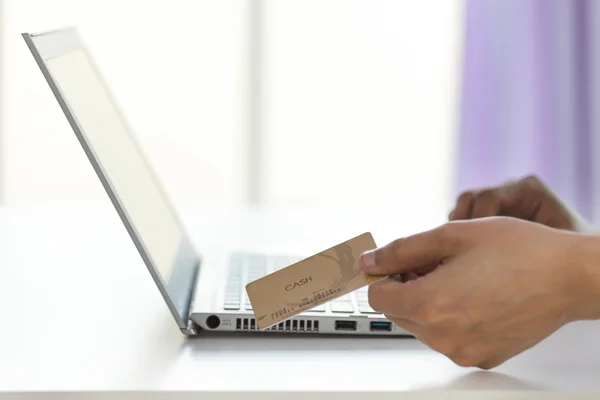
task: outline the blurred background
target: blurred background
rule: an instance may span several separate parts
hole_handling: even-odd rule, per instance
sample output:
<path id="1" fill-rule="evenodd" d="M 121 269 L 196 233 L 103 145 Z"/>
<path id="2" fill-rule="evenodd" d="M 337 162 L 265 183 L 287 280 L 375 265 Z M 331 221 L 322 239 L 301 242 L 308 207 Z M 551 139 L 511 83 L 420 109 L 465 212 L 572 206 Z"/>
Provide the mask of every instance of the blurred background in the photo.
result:
<path id="1" fill-rule="evenodd" d="M 594 220 L 600 209 L 600 35 L 600 1 L 512 0 L 361 0 L 178 0 L 164 1 L 118 0 L 0 0 L 0 204 L 15 206 L 56 207 L 110 207 L 110 203 L 19 33 L 77 25 L 173 199 L 182 210 L 208 210 L 256 206 L 287 209 L 391 209 L 448 214 L 459 191 L 536 173 L 583 215 Z"/>

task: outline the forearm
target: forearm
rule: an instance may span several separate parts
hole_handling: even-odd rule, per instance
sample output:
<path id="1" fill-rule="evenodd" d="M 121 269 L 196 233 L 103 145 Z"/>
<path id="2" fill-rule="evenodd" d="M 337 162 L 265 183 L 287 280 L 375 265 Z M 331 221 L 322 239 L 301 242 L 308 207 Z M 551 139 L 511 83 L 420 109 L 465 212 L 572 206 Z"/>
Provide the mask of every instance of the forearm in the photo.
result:
<path id="1" fill-rule="evenodd" d="M 571 320 L 600 320 L 600 235 L 576 233 L 572 238 L 574 243 L 566 257 L 567 264 L 566 268 L 569 268 L 568 292 L 573 301 Z"/>

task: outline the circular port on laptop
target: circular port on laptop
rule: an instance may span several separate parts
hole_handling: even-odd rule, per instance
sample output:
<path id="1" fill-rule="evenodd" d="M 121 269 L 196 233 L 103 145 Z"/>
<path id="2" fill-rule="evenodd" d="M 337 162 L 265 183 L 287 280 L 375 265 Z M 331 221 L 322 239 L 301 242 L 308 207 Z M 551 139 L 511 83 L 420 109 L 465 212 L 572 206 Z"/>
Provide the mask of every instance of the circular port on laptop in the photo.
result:
<path id="1" fill-rule="evenodd" d="M 210 315 L 206 320 L 206 325 L 211 329 L 215 329 L 219 327 L 221 322 L 219 317 L 215 315 Z"/>

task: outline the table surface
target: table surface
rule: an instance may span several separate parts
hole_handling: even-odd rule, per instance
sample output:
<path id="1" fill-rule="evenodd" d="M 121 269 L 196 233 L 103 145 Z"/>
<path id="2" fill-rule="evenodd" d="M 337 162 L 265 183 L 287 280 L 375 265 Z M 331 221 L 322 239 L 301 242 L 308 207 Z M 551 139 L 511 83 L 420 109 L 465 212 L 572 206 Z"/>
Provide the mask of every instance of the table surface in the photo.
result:
<path id="1" fill-rule="evenodd" d="M 411 338 L 374 338 L 275 336 L 264 334 L 245 336 L 206 333 L 194 338 L 185 338 L 179 332 L 124 228 L 112 210 L 50 210 L 0 209 L 0 392 L 61 391 L 149 391 L 258 392 L 263 391 L 364 392 L 446 390 L 465 392 L 480 391 L 543 391 L 547 390 L 600 391 L 600 323 L 588 322 L 568 325 L 537 346 L 492 371 L 482 371 L 460 367 Z M 433 226 L 442 221 L 443 216 L 430 215 L 415 222 L 414 217 L 386 212 L 364 214 L 340 212 L 319 214 L 279 213 L 256 216 L 239 213 L 190 214 L 185 220 L 199 249 L 218 244 L 226 237 L 229 242 L 252 246 L 260 243 L 291 248 L 301 243 L 302 255 L 320 250 L 369 229 L 380 244 L 402 235 Z M 321 221 L 319 229 L 305 229 L 307 221 Z"/>

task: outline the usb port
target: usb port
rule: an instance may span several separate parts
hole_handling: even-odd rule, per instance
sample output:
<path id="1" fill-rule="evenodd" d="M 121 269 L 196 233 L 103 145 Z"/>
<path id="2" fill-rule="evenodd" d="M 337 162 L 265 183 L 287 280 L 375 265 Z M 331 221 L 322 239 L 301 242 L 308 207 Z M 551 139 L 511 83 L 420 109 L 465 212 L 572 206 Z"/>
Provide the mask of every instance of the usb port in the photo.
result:
<path id="1" fill-rule="evenodd" d="M 391 332 L 392 328 L 391 322 L 379 321 L 372 321 L 374 322 L 370 322 L 370 330 L 373 331 L 386 331 Z"/>
<path id="2" fill-rule="evenodd" d="M 356 321 L 335 321 L 335 330 L 354 331 L 357 329 L 357 325 Z"/>

